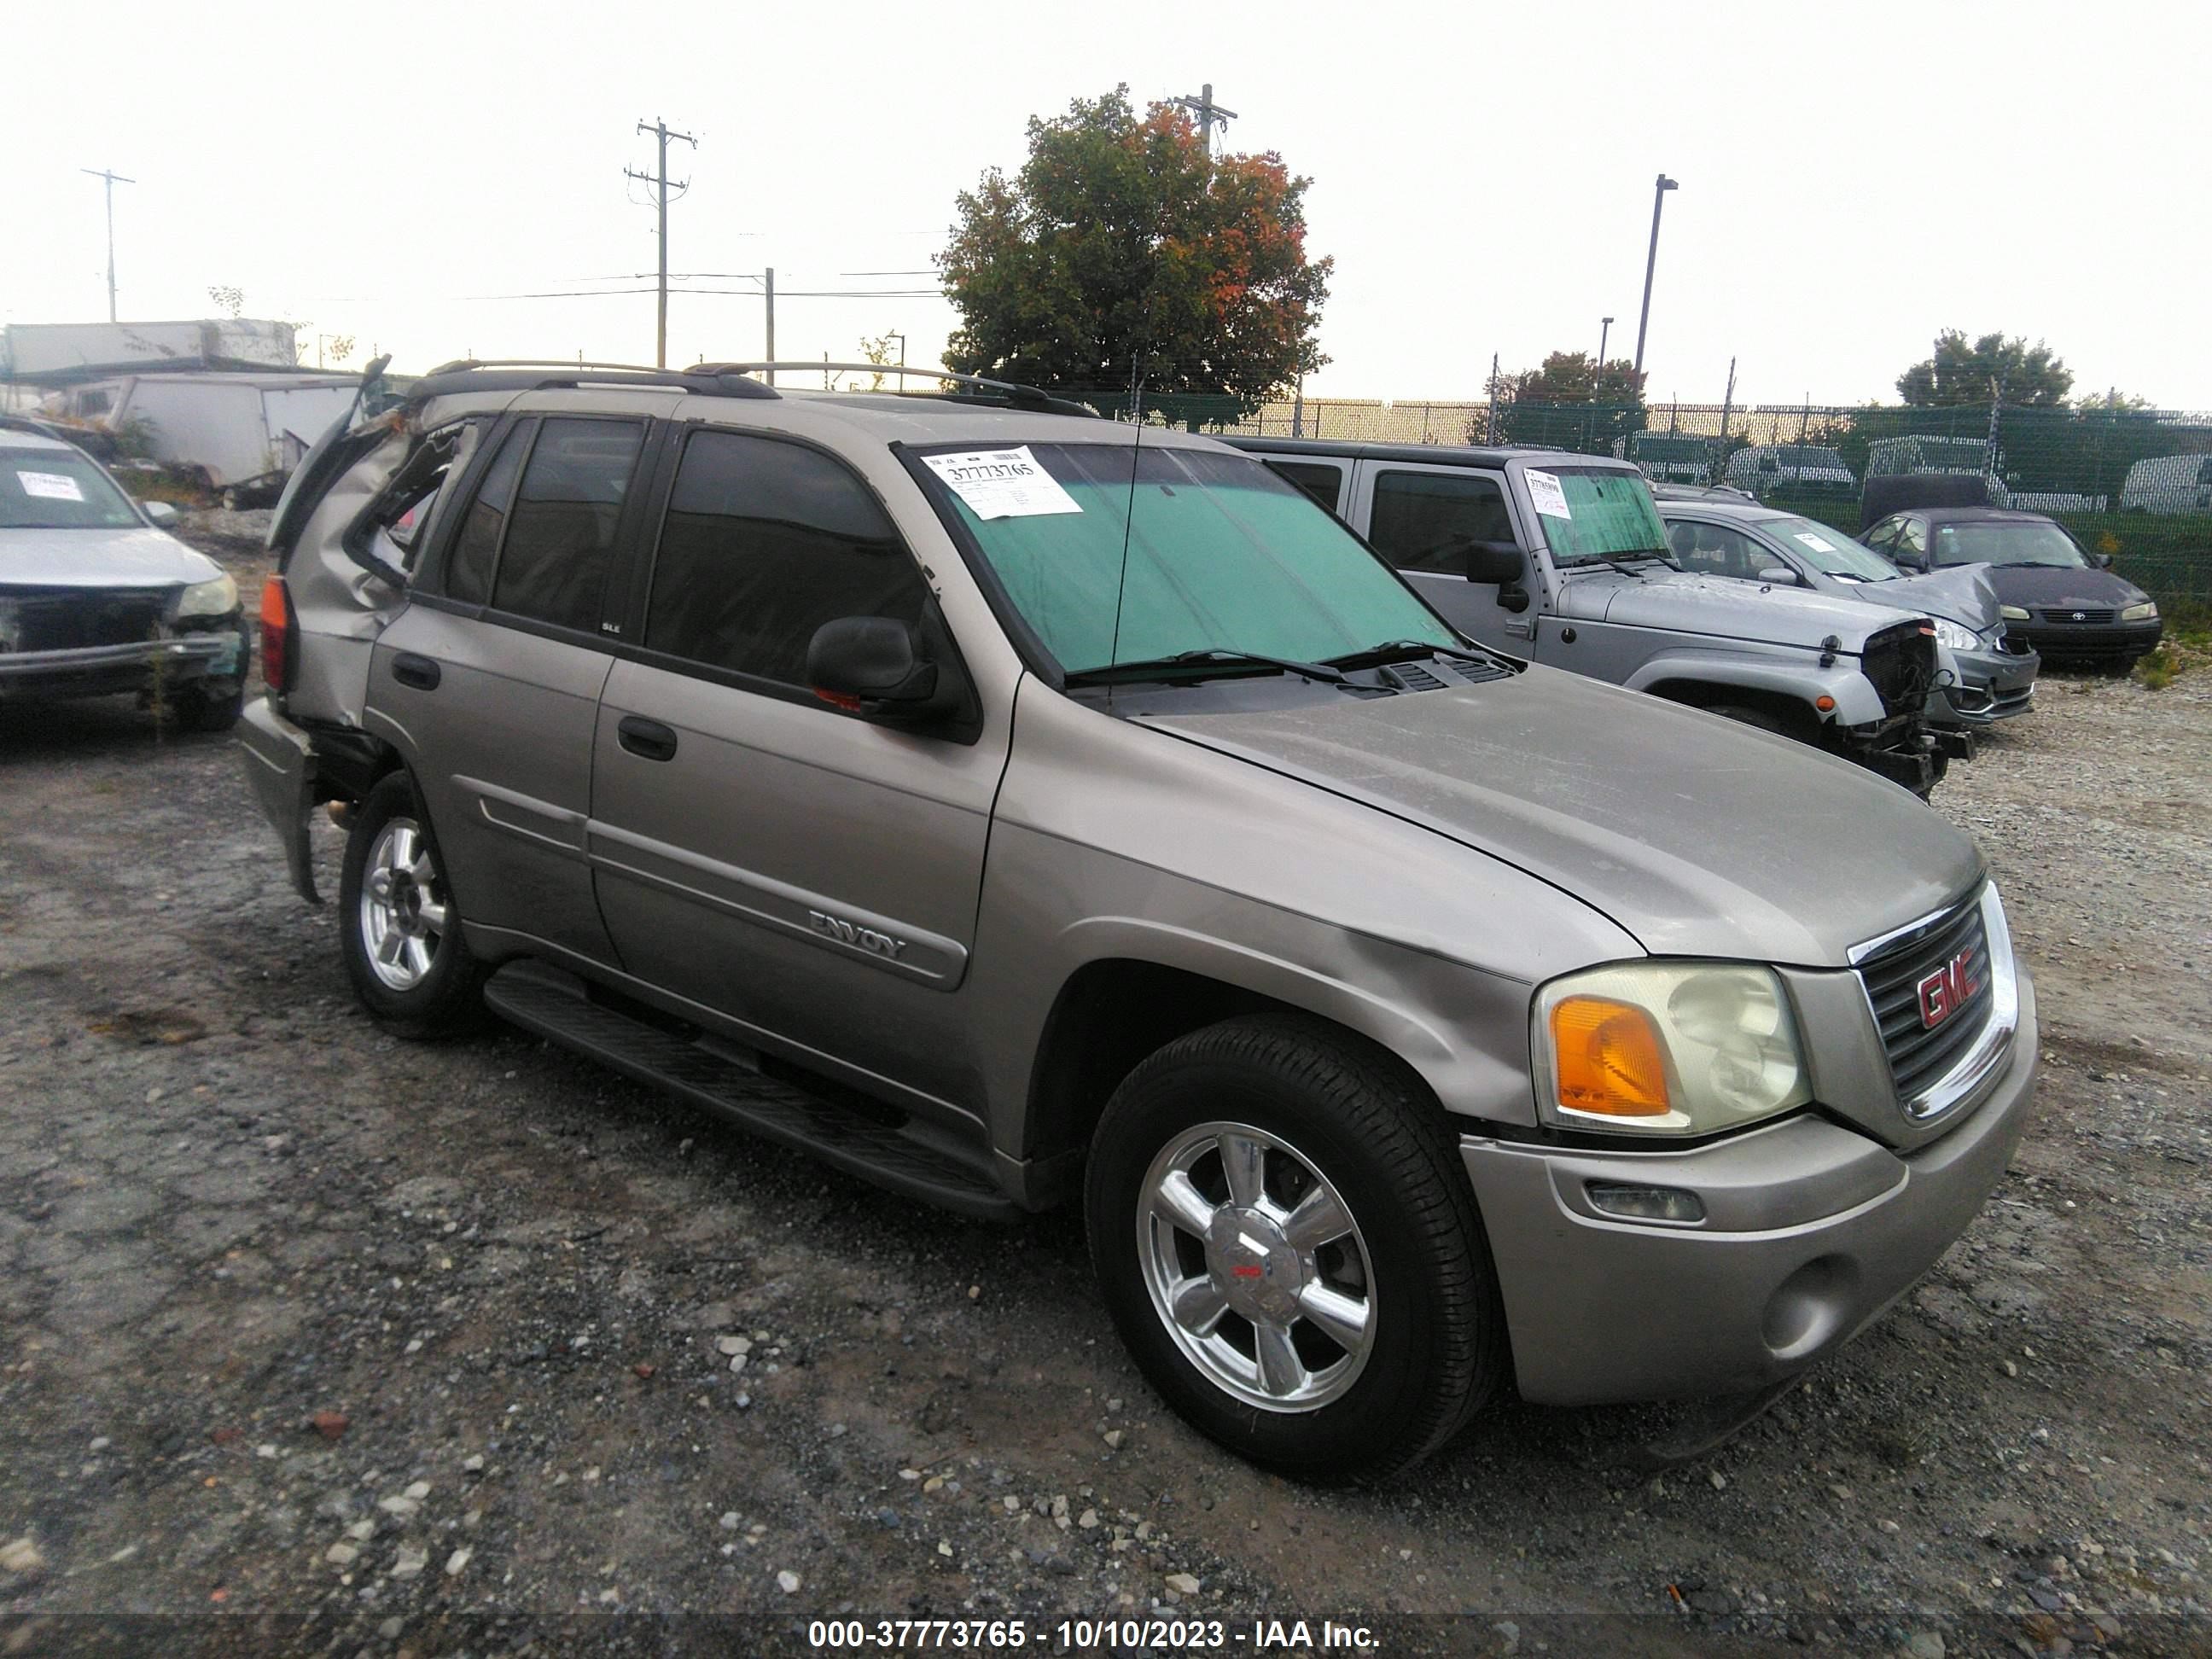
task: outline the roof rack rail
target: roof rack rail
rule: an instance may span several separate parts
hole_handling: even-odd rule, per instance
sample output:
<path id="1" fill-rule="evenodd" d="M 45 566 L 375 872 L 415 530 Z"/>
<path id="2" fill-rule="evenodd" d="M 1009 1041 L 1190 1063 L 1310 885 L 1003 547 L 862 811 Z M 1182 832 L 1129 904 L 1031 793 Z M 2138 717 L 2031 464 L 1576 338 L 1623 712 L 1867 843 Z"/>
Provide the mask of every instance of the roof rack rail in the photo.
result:
<path id="1" fill-rule="evenodd" d="M 714 363 L 696 366 L 694 371 L 745 374 L 764 372 L 805 373 L 854 373 L 897 377 L 915 376 L 1001 393 L 1014 407 L 1040 412 L 1073 414 L 1095 418 L 1097 412 L 1087 405 L 1060 398 L 1035 386 L 921 366 L 799 360 Z"/>
<path id="2" fill-rule="evenodd" d="M 773 399 L 780 395 L 770 386 L 718 365 L 696 365 L 681 369 L 590 361 L 461 359 L 441 364 L 417 379 L 408 390 L 409 398 L 418 400 L 465 389 L 530 390 L 568 388 L 588 383 L 668 386 L 697 394 Z"/>

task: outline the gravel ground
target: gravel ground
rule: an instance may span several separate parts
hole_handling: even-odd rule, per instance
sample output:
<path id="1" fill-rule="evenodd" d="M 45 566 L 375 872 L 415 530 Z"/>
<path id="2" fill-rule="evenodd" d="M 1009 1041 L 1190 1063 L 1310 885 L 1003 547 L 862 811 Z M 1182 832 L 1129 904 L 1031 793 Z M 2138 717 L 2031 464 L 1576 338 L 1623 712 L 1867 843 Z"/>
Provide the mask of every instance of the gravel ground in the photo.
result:
<path id="1" fill-rule="evenodd" d="M 803 1644 L 807 1618 L 1171 1613 L 1219 1620 L 1249 1648 L 1254 1617 L 1381 1622 L 1395 1650 L 2066 1652 L 2212 1650 L 2206 1555 L 2212 1508 L 2207 1084 L 2212 1057 L 2212 671 L 2157 693 L 2108 679 L 2048 679 L 2039 710 L 1937 791 L 1936 804 L 1988 849 L 2044 1001 L 2046 1082 L 2017 1167 L 1969 1233 L 1889 1318 L 1716 1453 L 1652 1476 L 1636 1460 L 1668 1413 L 1498 1407 L 1446 1454 L 1383 1492 L 1305 1491 L 1231 1460 L 1168 1415 L 1124 1360 L 1096 1297 L 1072 1216 L 995 1229 L 908 1207 L 507 1030 L 441 1048 L 394 1042 L 357 1013 L 339 969 L 331 915 L 295 901 L 227 738 L 164 738 L 125 701 L 0 718 L 0 1650 L 264 1640 L 270 1650 L 428 1652 Z M 338 833 L 318 823 L 326 890 L 334 890 Z M 216 546 L 248 584 L 254 556 L 236 542 Z"/>

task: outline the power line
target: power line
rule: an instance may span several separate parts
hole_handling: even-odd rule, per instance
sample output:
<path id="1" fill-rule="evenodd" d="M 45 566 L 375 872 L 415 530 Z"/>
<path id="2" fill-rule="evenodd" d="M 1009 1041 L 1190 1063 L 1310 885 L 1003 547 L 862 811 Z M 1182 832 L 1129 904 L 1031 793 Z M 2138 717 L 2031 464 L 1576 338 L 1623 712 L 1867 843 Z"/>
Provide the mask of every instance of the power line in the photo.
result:
<path id="1" fill-rule="evenodd" d="M 625 167 L 624 176 L 658 185 L 658 240 L 659 248 L 656 367 L 666 367 L 668 269 L 668 233 L 667 215 L 670 185 L 667 171 L 667 147 L 672 137 L 696 147 L 697 140 L 690 135 L 671 131 L 659 118 L 649 127 L 640 119 L 636 131 L 655 134 L 658 143 L 657 178 Z M 687 179 L 678 184 L 679 194 L 689 187 Z"/>

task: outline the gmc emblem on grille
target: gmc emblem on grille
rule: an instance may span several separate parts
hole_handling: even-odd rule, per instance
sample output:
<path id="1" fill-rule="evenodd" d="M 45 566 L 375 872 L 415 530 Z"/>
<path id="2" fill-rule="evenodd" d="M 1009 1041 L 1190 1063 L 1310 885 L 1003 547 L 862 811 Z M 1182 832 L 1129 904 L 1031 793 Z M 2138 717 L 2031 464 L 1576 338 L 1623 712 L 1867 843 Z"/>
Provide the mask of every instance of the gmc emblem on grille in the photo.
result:
<path id="1" fill-rule="evenodd" d="M 1946 964 L 1921 979 L 1917 985 L 1923 1029 L 1933 1029 L 1945 1022 L 1975 995 L 1981 987 L 1972 973 L 1973 951 L 1971 947 L 1956 954 Z"/>

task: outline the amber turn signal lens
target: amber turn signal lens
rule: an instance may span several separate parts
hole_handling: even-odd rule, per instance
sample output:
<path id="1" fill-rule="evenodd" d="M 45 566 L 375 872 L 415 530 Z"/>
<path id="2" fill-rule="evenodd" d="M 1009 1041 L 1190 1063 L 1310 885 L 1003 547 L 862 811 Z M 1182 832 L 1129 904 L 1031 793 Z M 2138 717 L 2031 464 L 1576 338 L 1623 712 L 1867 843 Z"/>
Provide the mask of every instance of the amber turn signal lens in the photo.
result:
<path id="1" fill-rule="evenodd" d="M 1652 1018 L 1641 1008 L 1605 998 L 1574 995 L 1561 1001 L 1551 1012 L 1551 1031 L 1557 1076 L 1557 1099 L 1561 1107 L 1577 1112 L 1627 1117 L 1664 1116 L 1670 1109 L 1661 1040 Z"/>

